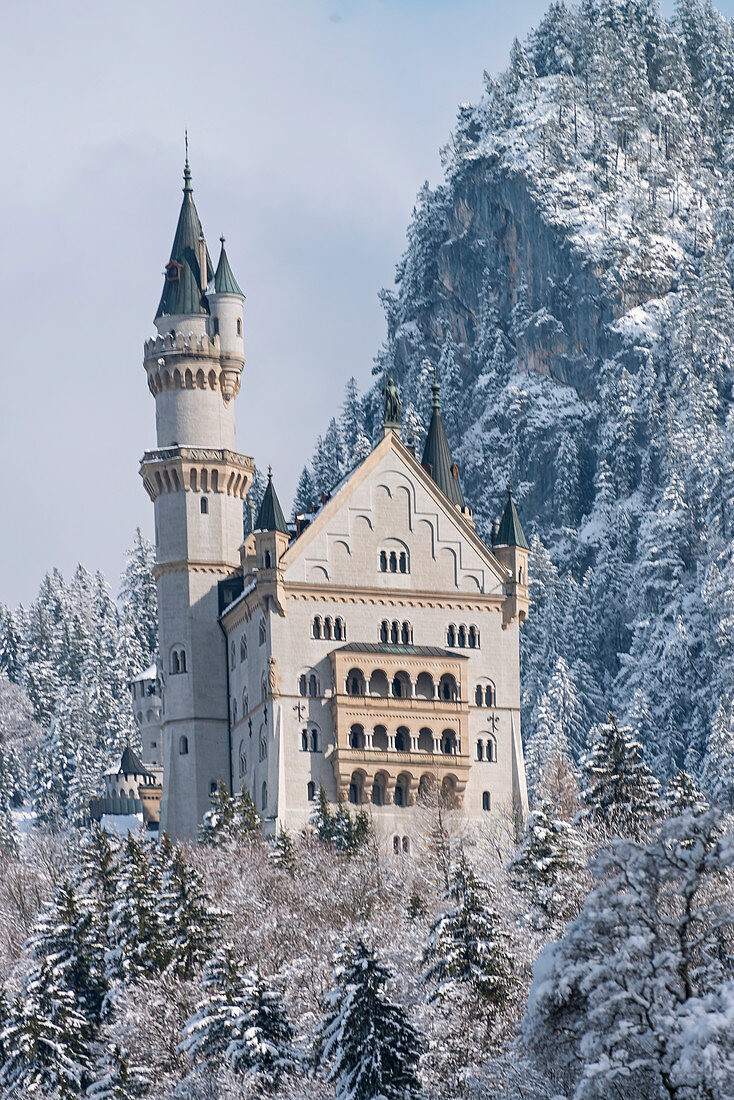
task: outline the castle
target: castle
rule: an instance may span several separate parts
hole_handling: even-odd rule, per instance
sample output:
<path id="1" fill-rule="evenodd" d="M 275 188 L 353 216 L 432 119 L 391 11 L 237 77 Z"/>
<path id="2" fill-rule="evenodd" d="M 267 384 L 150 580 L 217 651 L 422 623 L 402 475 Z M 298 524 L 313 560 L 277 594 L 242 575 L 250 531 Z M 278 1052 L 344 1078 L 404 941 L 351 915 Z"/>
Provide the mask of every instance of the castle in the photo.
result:
<path id="1" fill-rule="evenodd" d="M 441 420 L 437 381 L 434 385 L 432 418 L 420 461 L 400 436 L 400 398 L 392 382 L 386 384 L 383 437 L 364 461 L 291 526 L 286 521 L 270 474 L 253 532 L 244 539 L 243 503 L 253 480 L 254 460 L 236 451 L 234 408 L 244 366 L 243 295 L 230 267 L 223 240 L 215 271 L 194 203 L 188 159 L 184 173 L 183 201 L 155 321 L 158 335 L 145 344 L 144 365 L 156 408 L 157 448 L 144 454 L 139 471 L 154 507 L 160 637 L 158 683 L 144 689 L 160 706 L 144 708 L 144 763 L 164 766 L 160 826 L 176 837 L 194 837 L 220 780 L 233 792 L 246 785 L 268 831 L 305 826 L 322 786 L 331 802 L 343 800 L 369 810 L 378 832 L 398 850 L 409 850 L 412 823 L 420 800 L 436 796 L 479 824 L 505 811 L 522 816 L 528 808 L 520 730 L 519 629 L 528 612 L 528 549 L 511 492 L 490 549 L 477 534 Z"/>

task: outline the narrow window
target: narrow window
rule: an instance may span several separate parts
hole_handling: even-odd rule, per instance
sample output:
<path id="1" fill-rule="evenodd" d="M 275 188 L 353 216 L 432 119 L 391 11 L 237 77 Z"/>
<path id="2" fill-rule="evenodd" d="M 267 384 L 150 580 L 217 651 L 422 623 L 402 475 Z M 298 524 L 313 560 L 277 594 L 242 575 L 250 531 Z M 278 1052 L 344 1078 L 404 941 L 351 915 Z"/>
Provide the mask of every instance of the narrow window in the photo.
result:
<path id="1" fill-rule="evenodd" d="M 236 322 L 236 326 L 237 336 L 241 336 L 242 334 L 242 322 L 241 318 L 238 318 Z"/>
<path id="2" fill-rule="evenodd" d="M 404 551 L 399 554 L 399 571 L 403 574 L 407 573 L 407 556 Z"/>
<path id="3" fill-rule="evenodd" d="M 482 797 L 482 805 L 483 811 L 490 811 L 491 805 L 490 792 L 484 790 Z"/>
<path id="4" fill-rule="evenodd" d="M 483 742 L 481 740 L 477 742 L 477 760 L 481 762 L 484 758 L 483 746 Z"/>
<path id="5" fill-rule="evenodd" d="M 403 623 L 401 633 L 401 639 L 403 644 L 408 646 L 410 637 L 409 631 L 409 627 L 407 623 Z"/>
<path id="6" fill-rule="evenodd" d="M 455 628 L 453 625 L 449 625 L 447 632 L 447 645 L 450 647 L 454 647 L 456 644 L 456 635 Z"/>
<path id="7" fill-rule="evenodd" d="M 389 568 L 391 573 L 397 572 L 397 556 L 395 551 L 391 551 L 389 557 Z"/>
<path id="8" fill-rule="evenodd" d="M 318 693 L 318 685 L 317 680 L 315 675 L 311 674 L 309 678 L 309 695 L 312 697 L 317 697 Z"/>
<path id="9" fill-rule="evenodd" d="M 410 850 L 410 845 L 409 838 L 405 835 L 402 839 L 402 850 L 405 855 L 409 854 Z"/>
<path id="10" fill-rule="evenodd" d="M 465 626 L 461 625 L 458 630 L 458 646 L 461 648 L 466 648 L 466 630 Z"/>
<path id="11" fill-rule="evenodd" d="M 387 621 L 383 621 L 380 626 L 380 640 L 383 644 L 388 642 L 388 625 Z"/>
<path id="12" fill-rule="evenodd" d="M 171 674 L 176 674 L 180 672 L 179 656 L 177 651 L 173 650 L 171 656 Z"/>
<path id="13" fill-rule="evenodd" d="M 189 751 L 188 738 L 183 734 L 179 739 L 179 755 L 187 755 Z"/>
<path id="14" fill-rule="evenodd" d="M 231 670 L 234 670 L 236 663 L 236 655 L 235 644 L 233 640 L 230 646 L 230 666 Z"/>
<path id="15" fill-rule="evenodd" d="M 267 783 L 263 781 L 261 792 L 261 808 L 264 812 L 267 808 Z"/>
<path id="16" fill-rule="evenodd" d="M 266 638 L 266 628 L 264 619 L 261 619 L 259 626 L 259 644 L 261 645 L 265 644 Z"/>
<path id="17" fill-rule="evenodd" d="M 477 685 L 475 693 L 475 704 L 479 707 L 483 706 L 483 690 L 481 685 Z"/>
<path id="18" fill-rule="evenodd" d="M 245 635 L 243 634 L 240 641 L 240 663 L 242 663 L 246 660 L 247 656 L 247 644 Z"/>
<path id="19" fill-rule="evenodd" d="M 219 335 L 220 330 L 219 327 L 219 321 L 218 317 L 213 317 L 213 331 L 214 335 Z"/>
<path id="20" fill-rule="evenodd" d="M 314 729 L 311 732 L 310 746 L 312 752 L 318 752 L 319 748 L 318 731 Z"/>
<path id="21" fill-rule="evenodd" d="M 186 654 L 184 649 L 179 652 L 179 664 L 181 673 L 186 673 L 187 669 L 186 662 Z"/>
<path id="22" fill-rule="evenodd" d="M 308 751 L 309 747 L 308 731 L 304 729 L 301 734 L 302 751 Z"/>
<path id="23" fill-rule="evenodd" d="M 315 798 L 315 785 L 313 781 L 309 781 L 307 785 L 307 797 L 309 801 L 313 801 Z"/>
<path id="24" fill-rule="evenodd" d="M 379 560 L 381 573 L 387 572 L 387 555 L 384 550 L 380 552 Z"/>
<path id="25" fill-rule="evenodd" d="M 343 638 L 343 624 L 341 618 L 336 618 L 334 625 L 334 636 L 335 640 L 341 641 Z"/>
<path id="26" fill-rule="evenodd" d="M 391 626 L 390 640 L 392 644 L 398 644 L 399 638 L 399 625 L 397 621 L 394 621 Z"/>
<path id="27" fill-rule="evenodd" d="M 319 616 L 317 616 L 314 618 L 312 631 L 314 639 L 321 639 L 321 620 Z"/>
<path id="28" fill-rule="evenodd" d="M 395 854 L 399 854 L 400 850 L 400 839 L 398 836 L 394 836 L 393 841 L 393 849 Z"/>
<path id="29" fill-rule="evenodd" d="M 401 807 L 404 806 L 404 793 L 402 785 L 398 784 L 395 789 L 394 798 L 394 804 Z"/>
<path id="30" fill-rule="evenodd" d="M 299 692 L 302 697 L 305 697 L 307 694 L 307 680 L 305 674 L 302 674 L 299 679 Z"/>
<path id="31" fill-rule="evenodd" d="M 267 570 L 271 569 L 271 555 L 269 551 L 265 551 L 264 558 L 264 568 Z"/>
<path id="32" fill-rule="evenodd" d="M 327 617 L 324 622 L 324 638 L 327 640 L 331 640 L 332 636 L 332 621 L 330 617 Z"/>
<path id="33" fill-rule="evenodd" d="M 469 648 L 476 648 L 477 642 L 477 634 L 476 629 L 473 625 L 469 629 Z"/>
<path id="34" fill-rule="evenodd" d="M 210 781 L 210 795 L 215 795 L 217 791 L 217 786 L 216 782 L 212 781 L 211 783 Z"/>

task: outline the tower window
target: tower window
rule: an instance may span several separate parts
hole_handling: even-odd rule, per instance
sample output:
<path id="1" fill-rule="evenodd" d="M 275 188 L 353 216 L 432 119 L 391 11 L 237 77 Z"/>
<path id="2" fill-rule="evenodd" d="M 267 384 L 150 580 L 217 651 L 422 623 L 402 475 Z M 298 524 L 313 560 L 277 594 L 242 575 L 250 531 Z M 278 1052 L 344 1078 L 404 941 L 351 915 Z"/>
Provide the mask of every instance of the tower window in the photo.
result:
<path id="1" fill-rule="evenodd" d="M 200 501 L 200 508 L 201 514 L 208 514 L 208 497 L 202 497 Z"/>
<path id="2" fill-rule="evenodd" d="M 301 696 L 305 697 L 307 694 L 307 679 L 305 674 L 302 674 L 299 678 L 299 692 Z"/>
<path id="3" fill-rule="evenodd" d="M 389 570 L 393 573 L 397 572 L 398 565 L 397 562 L 397 556 L 395 551 L 391 551 L 389 557 Z"/>
<path id="4" fill-rule="evenodd" d="M 261 808 L 263 812 L 267 809 L 267 783 L 263 782 L 262 786 L 261 795 Z"/>
<path id="5" fill-rule="evenodd" d="M 308 801 L 314 801 L 316 795 L 315 784 L 313 781 L 309 781 L 307 785 L 307 795 Z"/>
<path id="6" fill-rule="evenodd" d="M 211 783 L 210 781 L 210 795 L 215 795 L 217 792 L 217 786 L 216 782 L 212 781 Z"/>
<path id="7" fill-rule="evenodd" d="M 236 328 L 237 336 L 241 336 L 242 334 L 242 321 L 239 317 L 236 322 Z"/>
<path id="8" fill-rule="evenodd" d="M 491 801 L 490 792 L 484 791 L 482 795 L 482 807 L 483 811 L 490 811 L 491 807 Z"/>
<path id="9" fill-rule="evenodd" d="M 243 634 L 240 641 L 240 663 L 242 663 L 246 660 L 247 656 L 247 644 L 245 635 Z"/>
<path id="10" fill-rule="evenodd" d="M 387 554 L 384 550 L 380 552 L 379 559 L 379 567 L 381 572 L 387 572 L 387 565 L 388 567 L 387 558 Z"/>
<path id="11" fill-rule="evenodd" d="M 259 625 L 259 645 L 264 645 L 266 640 L 266 631 L 265 620 L 261 618 Z"/>
<path id="12" fill-rule="evenodd" d="M 183 734 L 179 739 L 179 755 L 187 755 L 189 751 L 188 738 Z"/>
<path id="13" fill-rule="evenodd" d="M 264 558 L 264 568 L 267 570 L 271 569 L 271 555 L 269 551 L 265 551 Z"/>
<path id="14" fill-rule="evenodd" d="M 219 335 L 219 321 L 218 317 L 213 317 L 213 331 L 214 335 Z"/>

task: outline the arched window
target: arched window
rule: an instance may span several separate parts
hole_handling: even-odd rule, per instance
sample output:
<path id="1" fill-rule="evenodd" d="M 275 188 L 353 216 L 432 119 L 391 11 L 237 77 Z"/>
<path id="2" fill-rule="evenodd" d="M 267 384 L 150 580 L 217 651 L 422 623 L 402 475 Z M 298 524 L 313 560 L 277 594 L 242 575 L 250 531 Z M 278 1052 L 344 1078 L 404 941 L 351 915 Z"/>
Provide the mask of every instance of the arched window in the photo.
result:
<path id="1" fill-rule="evenodd" d="M 491 811 L 491 801 L 490 792 L 484 791 L 482 795 L 482 807 L 483 811 Z"/>
<path id="2" fill-rule="evenodd" d="M 407 622 L 403 622 L 401 630 L 401 640 L 403 645 L 409 645 L 411 640 L 411 631 L 410 626 Z"/>
<path id="3" fill-rule="evenodd" d="M 350 670 L 347 676 L 346 683 L 347 694 L 356 695 L 365 695 L 365 683 L 363 674 L 360 669 L 355 668 Z"/>
<path id="4" fill-rule="evenodd" d="M 343 621 L 340 617 L 335 619 L 334 626 L 334 639 L 340 641 L 345 639 L 345 633 Z"/>
<path id="5" fill-rule="evenodd" d="M 200 500 L 200 510 L 201 514 L 208 514 L 208 499 L 206 496 L 202 496 Z"/>
<path id="6" fill-rule="evenodd" d="M 307 785 L 307 797 L 308 801 L 314 801 L 316 796 L 316 790 L 314 781 L 309 781 Z"/>
<path id="7" fill-rule="evenodd" d="M 266 638 L 266 626 L 264 618 L 260 620 L 259 627 L 259 645 L 265 644 Z"/>
<path id="8" fill-rule="evenodd" d="M 351 804 L 357 805 L 361 805 L 362 801 L 362 777 L 360 773 L 356 772 L 352 774 L 348 792 L 348 799 Z"/>
<path id="9" fill-rule="evenodd" d="M 467 643 L 466 630 L 466 626 L 460 625 L 458 629 L 458 637 L 457 635 L 458 646 L 461 648 L 465 648 Z"/>
<path id="10" fill-rule="evenodd" d="M 397 621 L 393 621 L 391 625 L 390 634 L 390 640 L 392 644 L 398 644 L 399 640 L 399 624 Z"/>
<path id="11" fill-rule="evenodd" d="M 389 555 L 389 569 L 391 573 L 396 573 L 398 568 L 397 555 L 395 551 L 391 551 Z"/>
<path id="12" fill-rule="evenodd" d="M 327 617 L 324 621 L 324 637 L 327 641 L 332 639 L 332 621 L 330 617 Z"/>
<path id="13" fill-rule="evenodd" d="M 404 727 L 399 727 L 395 736 L 395 748 L 397 752 L 408 752 L 410 747 L 410 737 L 408 729 Z"/>
<path id="14" fill-rule="evenodd" d="M 394 795 L 394 804 L 401 807 L 405 806 L 406 801 L 405 796 L 405 789 L 402 780 L 399 780 L 396 784 Z"/>
<path id="15" fill-rule="evenodd" d="M 238 720 L 238 709 L 237 702 L 236 698 L 232 698 L 232 724 L 235 725 Z"/>
<path id="16" fill-rule="evenodd" d="M 237 317 L 236 324 L 236 331 L 238 337 L 242 335 L 242 319 Z"/>
<path id="17" fill-rule="evenodd" d="M 476 705 L 480 707 L 484 705 L 484 693 L 483 689 L 481 685 L 477 685 L 475 692 L 475 699 Z"/>
<path id="18" fill-rule="evenodd" d="M 397 698 L 401 698 L 403 694 L 403 686 L 399 677 L 393 677 L 392 686 L 392 695 Z"/>
<path id="19" fill-rule="evenodd" d="M 485 702 L 486 706 L 495 706 L 495 691 L 493 685 L 487 685 L 485 689 Z"/>
<path id="20" fill-rule="evenodd" d="M 239 747 L 239 777 L 243 779 L 247 772 L 247 759 L 245 749 L 245 742 L 242 740 Z"/>
<path id="21" fill-rule="evenodd" d="M 495 763 L 497 762 L 497 746 L 495 737 L 492 735 L 488 735 L 486 743 L 486 760 Z"/>
<path id="22" fill-rule="evenodd" d="M 394 854 L 399 854 L 401 846 L 400 845 L 400 836 L 393 836 L 393 848 Z"/>
<path id="23" fill-rule="evenodd" d="M 312 729 L 310 737 L 310 752 L 320 752 L 319 739 L 319 734 L 316 729 Z"/>
<path id="24" fill-rule="evenodd" d="M 450 674 L 444 674 L 441 678 L 439 686 L 439 697 L 446 701 L 452 701 L 457 699 L 458 693 L 455 678 Z"/>
<path id="25" fill-rule="evenodd" d="M 379 773 L 375 777 L 372 789 L 372 803 L 377 806 L 385 806 L 385 799 L 386 783 L 384 774 Z"/>
<path id="26" fill-rule="evenodd" d="M 179 739 L 179 755 L 187 755 L 189 751 L 188 739 L 186 735 L 181 735 Z"/>
<path id="27" fill-rule="evenodd" d="M 263 780 L 261 791 L 261 809 L 263 812 L 266 811 L 268 798 L 267 791 L 267 783 Z"/>
<path id="28" fill-rule="evenodd" d="M 443 754 L 450 755 L 455 755 L 457 752 L 457 742 L 456 735 L 453 730 L 444 730 L 441 739 L 441 749 Z"/>
<path id="29" fill-rule="evenodd" d="M 477 755 L 476 757 L 478 761 L 482 761 L 484 758 L 484 748 L 483 743 L 480 739 L 477 743 L 476 751 Z"/>
<path id="30" fill-rule="evenodd" d="M 301 745 L 302 751 L 309 751 L 309 738 L 307 729 L 303 729 L 301 733 Z"/>
<path id="31" fill-rule="evenodd" d="M 455 647 L 456 643 L 456 630 L 453 625 L 449 625 L 447 632 L 447 645 L 450 647 Z"/>
<path id="32" fill-rule="evenodd" d="M 267 570 L 271 569 L 271 556 L 270 551 L 266 550 L 264 554 L 264 568 Z"/>
<path id="33" fill-rule="evenodd" d="M 244 690 L 242 696 L 242 709 L 243 717 L 246 716 L 249 711 L 249 697 L 247 691 L 248 690 Z"/>
<path id="34" fill-rule="evenodd" d="M 301 674 L 299 678 L 299 694 L 304 698 L 307 694 L 307 678 L 305 674 Z"/>
<path id="35" fill-rule="evenodd" d="M 403 550 L 399 555 L 399 572 L 403 574 L 407 573 L 407 554 Z"/>
<path id="36" fill-rule="evenodd" d="M 349 735 L 349 747 L 353 749 L 363 749 L 365 744 L 363 726 L 356 724 L 350 728 Z"/>
<path id="37" fill-rule="evenodd" d="M 309 676 L 308 689 L 309 696 L 313 697 L 317 697 L 319 693 L 319 687 L 317 678 L 314 673 Z"/>
<path id="38" fill-rule="evenodd" d="M 379 567 L 381 572 L 387 572 L 387 555 L 386 551 L 382 550 L 379 556 Z"/>
<path id="39" fill-rule="evenodd" d="M 313 639 L 321 639 L 322 635 L 321 622 L 320 616 L 316 616 L 313 621 L 312 629 Z"/>
<path id="40" fill-rule="evenodd" d="M 266 760 L 267 755 L 267 744 L 265 738 L 261 736 L 259 744 L 259 757 L 260 761 Z"/>
<path id="41" fill-rule="evenodd" d="M 408 837 L 404 836 L 402 839 L 402 848 L 403 854 L 409 855 L 410 851 L 410 842 Z"/>
<path id="42" fill-rule="evenodd" d="M 236 663 L 236 653 L 235 644 L 232 640 L 230 647 L 230 666 L 231 670 L 234 670 Z"/>
<path id="43" fill-rule="evenodd" d="M 179 655 L 177 651 L 173 650 L 171 654 L 171 659 L 170 666 L 171 674 L 178 674 L 181 670 L 180 671 Z"/>
<path id="44" fill-rule="evenodd" d="M 219 335 L 219 321 L 218 317 L 212 318 L 213 330 L 214 335 Z"/>
<path id="45" fill-rule="evenodd" d="M 469 648 L 477 648 L 478 634 L 477 630 L 475 626 L 469 626 L 468 639 Z"/>
<path id="46" fill-rule="evenodd" d="M 387 621 L 383 620 L 380 626 L 380 641 L 383 643 L 388 643 L 389 637 L 389 625 Z"/>
<path id="47" fill-rule="evenodd" d="M 210 784 L 210 795 L 215 795 L 217 791 L 217 784 L 215 781 L 211 781 Z"/>
<path id="48" fill-rule="evenodd" d="M 247 656 L 247 644 L 245 635 L 243 634 L 240 641 L 240 663 L 242 663 L 246 660 Z"/>

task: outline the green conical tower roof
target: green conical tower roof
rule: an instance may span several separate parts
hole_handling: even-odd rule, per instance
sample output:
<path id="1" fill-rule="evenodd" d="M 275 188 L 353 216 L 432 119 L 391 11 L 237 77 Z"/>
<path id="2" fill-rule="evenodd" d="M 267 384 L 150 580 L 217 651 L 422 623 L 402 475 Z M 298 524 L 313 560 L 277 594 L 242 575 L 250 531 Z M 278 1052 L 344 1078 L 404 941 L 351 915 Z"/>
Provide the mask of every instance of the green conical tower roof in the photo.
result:
<path id="1" fill-rule="evenodd" d="M 493 546 L 518 546 L 522 548 L 529 549 L 514 502 L 511 485 L 508 489 L 508 497 L 497 534 Z"/>
<path id="2" fill-rule="evenodd" d="M 268 481 L 255 524 L 254 531 L 279 531 L 289 536 L 288 527 L 273 484 L 271 468 L 268 472 Z"/>
<path id="3" fill-rule="evenodd" d="M 465 503 L 458 475 L 458 468 L 452 461 L 449 445 L 440 412 L 439 385 L 436 375 L 432 384 L 433 398 L 433 412 L 426 439 L 421 463 L 447 498 L 460 509 L 465 507 Z"/>
<path id="4" fill-rule="evenodd" d="M 225 238 L 220 236 L 221 250 L 218 265 L 214 279 L 215 285 L 215 292 L 218 294 L 234 294 L 244 297 L 243 293 L 238 285 L 230 266 L 224 245 Z"/>
<path id="5" fill-rule="evenodd" d="M 203 237 L 202 226 L 193 199 L 190 169 L 187 158 L 184 171 L 183 199 L 169 262 L 166 268 L 164 288 L 155 319 L 165 315 L 208 314 L 208 307 L 204 291 L 214 274 L 209 255 L 206 249 L 206 271 L 202 280 L 199 261 L 200 241 Z"/>

